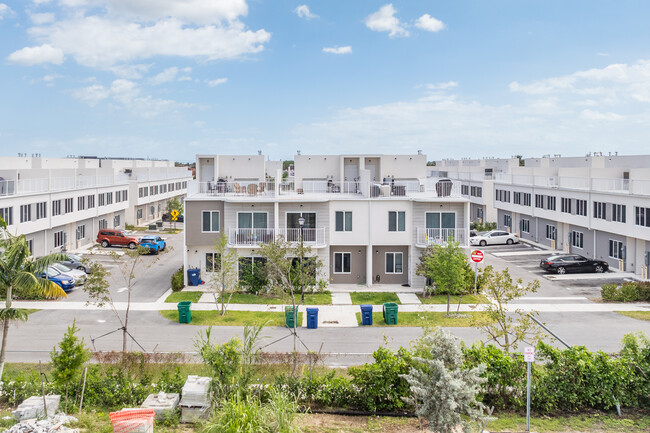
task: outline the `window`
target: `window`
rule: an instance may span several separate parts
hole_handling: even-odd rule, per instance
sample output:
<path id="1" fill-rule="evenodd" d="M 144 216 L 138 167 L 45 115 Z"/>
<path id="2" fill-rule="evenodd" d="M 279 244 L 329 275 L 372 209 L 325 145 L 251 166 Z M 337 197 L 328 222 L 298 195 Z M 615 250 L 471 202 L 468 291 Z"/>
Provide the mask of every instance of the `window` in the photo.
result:
<path id="1" fill-rule="evenodd" d="M 561 212 L 566 213 L 571 213 L 572 211 L 572 200 L 569 198 L 561 198 Z"/>
<path id="2" fill-rule="evenodd" d="M 20 223 L 32 221 L 31 220 L 31 204 L 27 205 L 21 205 L 20 208 Z"/>
<path id="3" fill-rule="evenodd" d="M 641 226 L 650 227 L 650 208 L 638 207 L 635 206 L 635 224 Z"/>
<path id="4" fill-rule="evenodd" d="M 556 209 L 556 197 L 552 196 L 546 196 L 547 205 L 547 209 L 555 211 Z"/>
<path id="5" fill-rule="evenodd" d="M 160 202 L 158 205 L 158 213 L 160 213 L 162 209 L 162 205 Z"/>
<path id="6" fill-rule="evenodd" d="M 626 222 L 626 205 L 612 204 L 612 221 L 624 223 Z"/>
<path id="7" fill-rule="evenodd" d="M 335 214 L 335 231 L 352 231 L 352 212 L 346 211 L 336 211 Z"/>
<path id="8" fill-rule="evenodd" d="M 609 240 L 609 257 L 617 259 L 624 259 L 624 249 L 623 242 L 622 242 L 615 240 Z"/>
<path id="9" fill-rule="evenodd" d="M 48 217 L 47 216 L 47 209 L 46 202 L 36 203 L 36 218 L 37 220 Z"/>
<path id="10" fill-rule="evenodd" d="M 100 206 L 104 206 L 105 204 L 105 195 L 103 194 L 99 194 L 98 197 L 98 205 Z"/>
<path id="11" fill-rule="evenodd" d="M 29 239 L 28 241 L 27 239 L 27 243 L 30 253 L 30 255 L 34 256 L 34 241 L 33 239 Z"/>
<path id="12" fill-rule="evenodd" d="M 426 236 L 432 238 L 438 238 L 446 240 L 450 237 L 454 236 L 456 217 L 455 213 L 451 212 L 425 212 L 425 222 Z"/>
<path id="13" fill-rule="evenodd" d="M 78 227 L 77 225 L 76 235 L 76 239 L 79 240 L 86 238 L 85 225 L 79 225 Z"/>
<path id="14" fill-rule="evenodd" d="M 144 209 L 140 208 L 138 209 L 137 210 L 137 219 L 142 219 L 143 217 L 143 210 Z"/>
<path id="15" fill-rule="evenodd" d="M 99 228 L 100 230 L 108 228 L 107 227 L 107 221 L 106 219 L 103 219 L 99 220 Z"/>
<path id="16" fill-rule="evenodd" d="M 602 202 L 594 202 L 594 218 L 602 219 L 606 219 L 606 203 Z"/>
<path id="17" fill-rule="evenodd" d="M 523 205 L 526 206 L 531 206 L 531 194 L 529 193 L 524 193 L 523 198 Z"/>
<path id="18" fill-rule="evenodd" d="M 576 214 L 579 215 L 583 216 L 587 216 L 587 201 L 578 199 L 576 201 Z"/>
<path id="19" fill-rule="evenodd" d="M 154 216 L 155 212 L 155 208 L 152 204 L 150 207 L 150 216 Z"/>
<path id="20" fill-rule="evenodd" d="M 543 195 L 535 194 L 535 207 L 538 208 L 543 208 L 543 201 L 544 203 L 543 197 L 544 199 Z"/>
<path id="21" fill-rule="evenodd" d="M 7 225 L 13 225 L 13 207 L 7 207 L 5 208 L 0 208 L 0 217 L 4 220 Z"/>
<path id="22" fill-rule="evenodd" d="M 115 215 L 114 218 L 114 228 L 118 228 L 120 225 L 121 220 L 120 215 Z"/>
<path id="23" fill-rule="evenodd" d="M 482 197 L 482 187 L 474 186 L 473 185 L 470 189 L 470 195 L 476 197 Z"/>
<path id="24" fill-rule="evenodd" d="M 113 192 L 110 192 L 106 193 L 106 204 L 109 205 L 113 203 Z"/>
<path id="25" fill-rule="evenodd" d="M 461 194 L 464 195 L 469 195 L 469 185 L 461 185 Z"/>
<path id="26" fill-rule="evenodd" d="M 95 207 L 95 196 L 93 195 L 88 195 L 87 198 L 88 205 L 88 209 L 91 209 Z"/>
<path id="27" fill-rule="evenodd" d="M 116 191 L 115 194 L 115 202 L 117 203 L 121 202 L 121 191 Z"/>
<path id="28" fill-rule="evenodd" d="M 122 201 L 127 201 L 128 199 L 128 190 L 123 190 L 122 193 Z"/>
<path id="29" fill-rule="evenodd" d="M 388 231 L 405 231 L 405 211 L 388 211 Z"/>
<path id="30" fill-rule="evenodd" d="M 521 199 L 522 193 L 520 192 L 514 192 L 513 195 L 513 203 L 516 204 L 520 205 L 521 203 Z"/>
<path id="31" fill-rule="evenodd" d="M 578 248 L 583 248 L 583 234 L 582 232 L 572 231 L 571 234 L 571 245 Z"/>
<path id="32" fill-rule="evenodd" d="M 64 202 L 65 214 L 70 213 L 71 213 L 74 211 L 73 204 L 73 198 L 66 198 Z"/>
<path id="33" fill-rule="evenodd" d="M 511 228 L 512 228 L 512 220 L 511 215 L 507 214 L 505 214 L 504 217 L 504 226 Z"/>
<path id="34" fill-rule="evenodd" d="M 202 211 L 202 232 L 220 232 L 220 211 Z"/>
<path id="35" fill-rule="evenodd" d="M 78 200 L 77 209 L 79 211 L 84 210 L 86 206 L 85 205 L 85 201 L 86 197 L 84 196 L 79 196 L 77 202 Z"/>
<path id="36" fill-rule="evenodd" d="M 265 212 L 238 212 L 238 226 L 236 226 L 240 229 L 264 229 L 268 228 L 268 214 Z"/>
<path id="37" fill-rule="evenodd" d="M 351 273 L 351 253 L 347 252 L 334 252 L 334 273 Z"/>
<path id="38" fill-rule="evenodd" d="M 240 280 L 246 275 L 254 275 L 256 267 L 264 267 L 266 263 L 266 259 L 262 257 L 240 257 L 238 260 L 238 273 Z"/>
<path id="39" fill-rule="evenodd" d="M 395 253 L 389 252 L 386 255 L 386 268 L 385 270 L 387 274 L 401 274 L 403 271 L 403 253 L 399 252 Z"/>
<path id="40" fill-rule="evenodd" d="M 187 187 L 187 181 L 183 181 L 182 184 L 183 189 L 186 189 Z"/>
<path id="41" fill-rule="evenodd" d="M 206 259 L 205 266 L 206 272 L 217 272 L 221 270 L 221 254 L 212 252 L 210 253 L 206 253 Z"/>
<path id="42" fill-rule="evenodd" d="M 521 219 L 520 221 L 521 231 L 525 233 L 530 233 L 530 220 L 526 219 Z"/>
<path id="43" fill-rule="evenodd" d="M 499 201 L 506 202 L 510 202 L 510 191 L 496 189 L 496 200 Z"/>
<path id="44" fill-rule="evenodd" d="M 52 201 L 52 216 L 57 216 L 61 214 L 61 200 L 56 200 Z"/>
<path id="45" fill-rule="evenodd" d="M 63 246 L 65 242 L 65 235 L 64 231 L 58 231 L 54 233 L 54 248 L 57 248 Z"/>
<path id="46" fill-rule="evenodd" d="M 553 240 L 557 240 L 557 234 L 556 227 L 552 225 L 546 225 L 546 239 Z"/>

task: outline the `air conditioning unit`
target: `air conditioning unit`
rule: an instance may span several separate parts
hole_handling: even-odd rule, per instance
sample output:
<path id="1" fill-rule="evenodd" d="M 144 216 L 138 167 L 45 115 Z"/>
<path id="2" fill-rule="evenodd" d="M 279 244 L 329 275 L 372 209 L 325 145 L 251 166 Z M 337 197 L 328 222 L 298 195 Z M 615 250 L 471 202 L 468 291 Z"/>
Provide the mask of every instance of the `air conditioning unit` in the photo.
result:
<path id="1" fill-rule="evenodd" d="M 124 169 L 124 173 L 130 175 L 132 174 L 132 169 Z"/>

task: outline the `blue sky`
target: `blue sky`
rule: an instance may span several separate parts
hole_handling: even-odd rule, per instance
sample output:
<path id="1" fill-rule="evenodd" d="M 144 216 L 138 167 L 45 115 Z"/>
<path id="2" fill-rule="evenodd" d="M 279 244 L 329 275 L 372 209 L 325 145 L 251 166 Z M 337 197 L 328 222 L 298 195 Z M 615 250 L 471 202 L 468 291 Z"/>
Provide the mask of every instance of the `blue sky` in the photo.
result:
<path id="1" fill-rule="evenodd" d="M 304 153 L 402 153 L 423 150 L 431 159 L 546 154 L 581 155 L 594 151 L 645 154 L 650 130 L 650 34 L 647 30 L 650 3 L 643 1 L 419 1 L 323 0 L 314 2 L 267 0 L 0 0 L 0 154 L 39 153 L 49 156 L 84 155 L 152 157 L 191 161 L 196 153 L 253 153 L 259 150 L 273 159 L 292 157 L 299 148 Z"/>

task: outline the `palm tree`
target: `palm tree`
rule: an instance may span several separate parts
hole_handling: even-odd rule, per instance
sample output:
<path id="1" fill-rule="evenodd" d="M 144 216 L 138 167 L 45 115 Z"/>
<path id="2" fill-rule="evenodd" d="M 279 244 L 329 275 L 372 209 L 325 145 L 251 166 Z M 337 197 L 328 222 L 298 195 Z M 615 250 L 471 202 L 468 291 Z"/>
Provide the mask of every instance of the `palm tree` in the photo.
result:
<path id="1" fill-rule="evenodd" d="M 32 258 L 25 235 L 16 236 L 6 231 L 6 224 L 0 217 L 0 247 L 2 251 L 0 255 L 0 291 L 6 290 L 6 303 L 4 308 L 0 309 L 0 319 L 3 323 L 3 330 L 0 348 L 0 381 L 3 374 L 10 321 L 15 320 L 27 321 L 28 317 L 24 311 L 12 307 L 12 298 L 14 294 L 29 293 L 37 293 L 49 298 L 59 298 L 67 296 L 60 286 L 53 282 L 40 276 L 51 264 L 66 257 L 64 254 L 53 254 L 36 259 Z"/>

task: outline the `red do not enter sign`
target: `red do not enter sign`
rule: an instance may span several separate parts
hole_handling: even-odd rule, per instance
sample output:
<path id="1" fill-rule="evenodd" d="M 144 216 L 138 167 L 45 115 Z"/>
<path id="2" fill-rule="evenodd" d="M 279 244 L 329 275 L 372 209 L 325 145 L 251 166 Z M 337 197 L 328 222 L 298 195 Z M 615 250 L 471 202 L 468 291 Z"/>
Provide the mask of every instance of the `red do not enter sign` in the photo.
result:
<path id="1" fill-rule="evenodd" d="M 484 254 L 482 251 L 478 250 L 475 250 L 471 252 L 471 260 L 476 263 L 481 263 L 484 259 Z"/>

